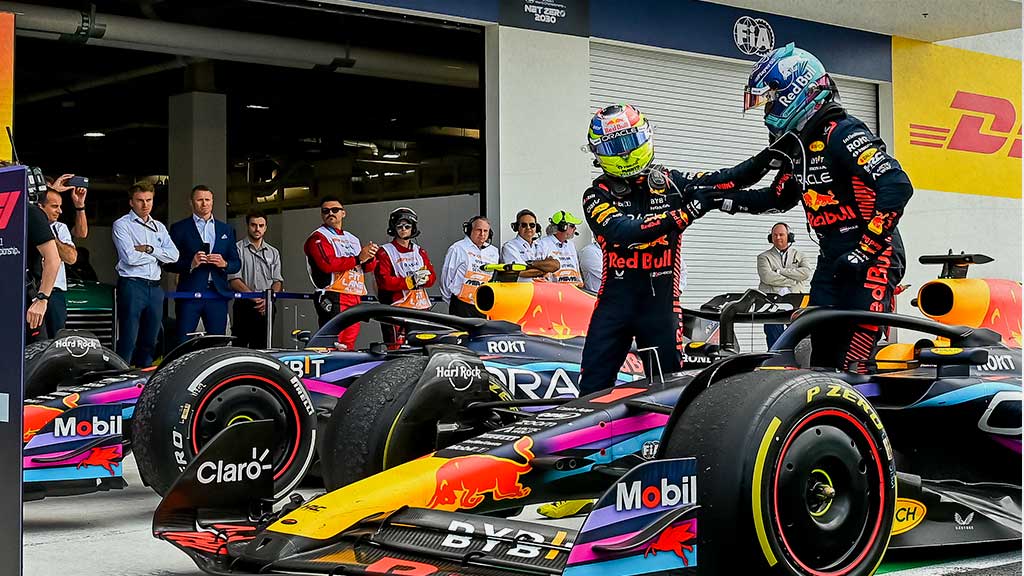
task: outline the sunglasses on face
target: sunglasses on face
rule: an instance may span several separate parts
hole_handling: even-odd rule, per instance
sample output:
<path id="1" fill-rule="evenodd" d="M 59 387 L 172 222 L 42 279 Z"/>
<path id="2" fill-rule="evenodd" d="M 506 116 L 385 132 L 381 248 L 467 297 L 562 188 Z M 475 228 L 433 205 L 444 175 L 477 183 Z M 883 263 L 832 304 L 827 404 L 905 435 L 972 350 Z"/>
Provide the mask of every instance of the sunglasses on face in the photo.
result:
<path id="1" fill-rule="evenodd" d="M 341 212 L 345 209 L 342 207 L 331 207 L 329 208 L 321 208 L 321 214 L 323 215 L 332 214 L 336 214 Z"/>
<path id="2" fill-rule="evenodd" d="M 531 222 L 521 222 L 518 224 L 519 228 L 525 228 L 529 229 L 533 228 L 537 228 L 539 227 L 537 223 Z"/>
<path id="3" fill-rule="evenodd" d="M 410 230 L 412 229 L 412 225 L 408 224 L 399 224 L 395 226 L 396 230 Z"/>

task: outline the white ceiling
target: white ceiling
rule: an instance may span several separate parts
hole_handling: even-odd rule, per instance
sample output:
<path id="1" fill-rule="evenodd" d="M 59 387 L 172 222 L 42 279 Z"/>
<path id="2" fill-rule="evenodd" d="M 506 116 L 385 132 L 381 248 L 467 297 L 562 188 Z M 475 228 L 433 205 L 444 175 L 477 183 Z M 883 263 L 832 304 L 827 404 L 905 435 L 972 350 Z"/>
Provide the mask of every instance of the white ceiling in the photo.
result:
<path id="1" fill-rule="evenodd" d="M 1021 28 L 1021 0 L 1015 0 L 703 0 L 715 3 L 856 29 L 932 42 L 999 31 Z"/>

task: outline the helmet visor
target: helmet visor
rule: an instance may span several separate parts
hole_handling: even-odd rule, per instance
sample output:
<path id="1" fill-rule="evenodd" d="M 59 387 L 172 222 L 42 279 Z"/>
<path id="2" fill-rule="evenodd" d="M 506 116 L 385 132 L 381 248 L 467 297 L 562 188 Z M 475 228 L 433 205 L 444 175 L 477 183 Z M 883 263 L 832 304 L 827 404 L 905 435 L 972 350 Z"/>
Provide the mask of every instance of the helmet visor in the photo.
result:
<path id="1" fill-rule="evenodd" d="M 598 156 L 624 156 L 635 150 L 651 139 L 651 133 L 648 125 L 641 128 L 633 128 L 615 133 L 609 136 L 603 136 L 599 141 L 592 143 L 592 149 Z"/>
<path id="2" fill-rule="evenodd" d="M 754 88 L 747 86 L 744 90 L 744 94 L 743 111 L 745 112 L 751 109 L 761 107 L 775 99 L 775 91 L 769 87 L 758 88 Z"/>

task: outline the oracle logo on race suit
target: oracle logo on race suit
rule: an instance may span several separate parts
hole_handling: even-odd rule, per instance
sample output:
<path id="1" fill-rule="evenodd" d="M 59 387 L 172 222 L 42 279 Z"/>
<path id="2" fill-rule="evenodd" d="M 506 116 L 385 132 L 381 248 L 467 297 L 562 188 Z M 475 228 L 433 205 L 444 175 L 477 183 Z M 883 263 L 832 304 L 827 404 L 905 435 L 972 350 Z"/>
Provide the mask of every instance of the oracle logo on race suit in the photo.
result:
<path id="1" fill-rule="evenodd" d="M 913 123 L 909 124 L 910 145 L 934 148 L 942 148 L 988 155 L 999 153 L 1011 158 L 1021 158 L 1021 130 L 1019 126 L 1014 135 L 1013 130 L 1017 123 L 1017 112 L 1013 103 L 1008 99 L 958 90 L 949 105 L 949 109 L 962 110 L 961 114 L 953 130 L 947 127 Z"/>

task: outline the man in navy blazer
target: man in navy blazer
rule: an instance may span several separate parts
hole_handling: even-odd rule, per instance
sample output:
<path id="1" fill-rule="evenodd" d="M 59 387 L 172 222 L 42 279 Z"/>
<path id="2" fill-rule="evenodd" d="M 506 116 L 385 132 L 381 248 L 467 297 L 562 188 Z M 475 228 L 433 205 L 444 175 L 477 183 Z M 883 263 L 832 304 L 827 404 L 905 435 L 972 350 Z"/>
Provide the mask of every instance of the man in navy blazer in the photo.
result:
<path id="1" fill-rule="evenodd" d="M 227 275 L 240 271 L 241 263 L 237 249 L 234 230 L 226 223 L 212 218 L 213 193 L 206 185 L 197 185 L 192 189 L 191 200 L 193 215 L 173 224 L 168 233 L 178 249 L 180 256 L 169 268 L 178 274 L 177 292 L 204 292 L 203 299 L 180 299 L 176 301 L 178 343 L 184 342 L 188 333 L 195 331 L 201 318 L 207 334 L 225 334 L 227 325 L 228 301 L 233 292 L 229 286 Z M 224 299 L 205 297 L 211 293 L 220 294 Z"/>

